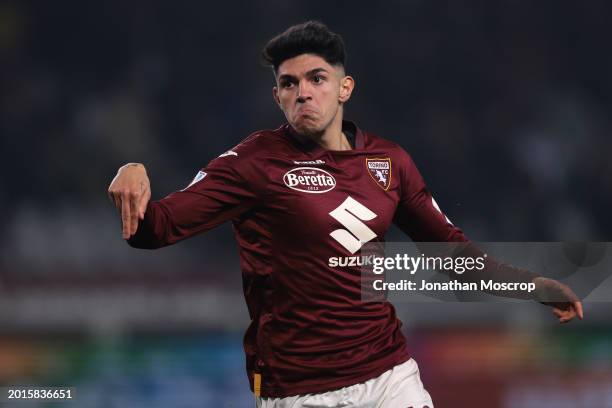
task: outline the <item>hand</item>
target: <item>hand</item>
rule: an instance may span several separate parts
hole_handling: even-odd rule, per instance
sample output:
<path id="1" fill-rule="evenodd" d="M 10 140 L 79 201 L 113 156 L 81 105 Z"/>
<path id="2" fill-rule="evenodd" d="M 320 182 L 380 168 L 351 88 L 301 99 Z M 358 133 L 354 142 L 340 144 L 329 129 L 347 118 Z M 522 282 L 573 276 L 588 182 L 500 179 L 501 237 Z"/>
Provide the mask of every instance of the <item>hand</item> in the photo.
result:
<path id="1" fill-rule="evenodd" d="M 122 223 L 122 235 L 124 239 L 128 239 L 137 232 L 139 220 L 143 220 L 147 205 L 151 197 L 150 183 L 144 165 L 137 163 L 128 163 L 120 168 L 111 183 L 108 189 L 108 196 L 114 204 L 121 215 Z"/>
<path id="2" fill-rule="evenodd" d="M 536 284 L 534 298 L 541 303 L 553 307 L 553 314 L 558 318 L 560 323 L 565 323 L 570 321 L 577 316 L 582 320 L 584 316 L 582 304 L 570 287 L 558 281 L 552 279 L 541 277 L 536 277 L 532 282 Z"/>

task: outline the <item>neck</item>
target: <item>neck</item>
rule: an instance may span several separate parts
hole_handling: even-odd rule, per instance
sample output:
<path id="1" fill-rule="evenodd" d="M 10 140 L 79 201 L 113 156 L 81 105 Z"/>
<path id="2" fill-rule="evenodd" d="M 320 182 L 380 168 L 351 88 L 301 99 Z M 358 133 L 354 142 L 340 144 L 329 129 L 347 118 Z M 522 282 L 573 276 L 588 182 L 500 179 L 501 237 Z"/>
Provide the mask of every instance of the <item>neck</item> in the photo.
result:
<path id="1" fill-rule="evenodd" d="M 347 138 L 342 131 L 342 110 L 340 109 L 329 126 L 324 130 L 322 134 L 315 138 L 313 140 L 326 150 L 351 150 L 352 148 Z"/>

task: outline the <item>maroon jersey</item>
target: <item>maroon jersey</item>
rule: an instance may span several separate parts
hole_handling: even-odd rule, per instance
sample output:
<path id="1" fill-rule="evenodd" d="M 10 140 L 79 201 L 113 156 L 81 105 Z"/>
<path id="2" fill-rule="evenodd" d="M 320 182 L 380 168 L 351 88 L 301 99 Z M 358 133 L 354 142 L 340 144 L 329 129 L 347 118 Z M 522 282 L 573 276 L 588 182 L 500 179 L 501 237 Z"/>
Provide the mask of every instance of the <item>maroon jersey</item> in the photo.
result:
<path id="1" fill-rule="evenodd" d="M 367 242 L 382 241 L 391 223 L 395 223 L 415 241 L 467 241 L 462 232 L 448 221 L 435 204 L 410 156 L 396 144 L 362 131 L 350 122 L 343 122 L 344 133 L 352 136 L 354 149 L 344 151 L 329 151 L 294 133 L 289 125 L 252 134 L 236 147 L 211 161 L 188 187 L 150 204 L 136 234 L 129 242 L 133 247 L 154 248 L 171 244 L 231 220 L 239 246 L 244 293 L 252 321 L 244 337 L 248 376 L 252 388 L 254 373 L 261 374 L 261 395 L 265 397 L 282 397 L 299 394 L 318 393 L 366 381 L 407 360 L 409 355 L 393 305 L 387 302 L 362 302 L 361 297 L 361 269 L 346 260 L 359 255 L 361 246 Z"/>

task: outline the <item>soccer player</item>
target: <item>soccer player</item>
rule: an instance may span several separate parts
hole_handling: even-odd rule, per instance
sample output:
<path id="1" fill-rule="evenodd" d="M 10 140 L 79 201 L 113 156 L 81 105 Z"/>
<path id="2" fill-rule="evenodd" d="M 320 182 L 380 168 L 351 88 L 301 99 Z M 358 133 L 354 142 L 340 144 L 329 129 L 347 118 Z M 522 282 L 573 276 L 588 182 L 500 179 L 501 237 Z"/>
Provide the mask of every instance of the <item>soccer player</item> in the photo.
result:
<path id="1" fill-rule="evenodd" d="M 291 27 L 268 42 L 262 53 L 263 60 L 273 68 L 276 81 L 272 96 L 289 122 L 274 130 L 257 131 L 212 161 L 198 173 L 189 186 L 158 201 L 150 202 L 151 188 L 144 165 L 131 162 L 120 168 L 108 191 L 122 218 L 123 236 L 135 248 L 161 248 L 210 229 L 226 221 L 232 221 L 239 246 L 244 292 L 251 320 L 244 339 L 248 377 L 259 407 L 334 407 L 433 408 L 433 404 L 420 379 L 416 362 L 412 359 L 393 307 L 389 302 L 362 302 L 360 290 L 361 267 L 348 262 L 368 242 L 381 242 L 393 222 L 415 241 L 468 242 L 462 231 L 447 220 L 434 201 L 412 159 L 400 146 L 362 130 L 355 123 L 343 120 L 344 105 L 349 101 L 356 82 L 345 71 L 344 41 L 324 25 L 313 21 Z M 582 315 L 582 304 L 567 286 L 514 267 L 494 263 L 486 269 L 498 280 L 537 283 L 537 287 L 556 291 L 564 296 L 552 309 L 562 323 Z"/>

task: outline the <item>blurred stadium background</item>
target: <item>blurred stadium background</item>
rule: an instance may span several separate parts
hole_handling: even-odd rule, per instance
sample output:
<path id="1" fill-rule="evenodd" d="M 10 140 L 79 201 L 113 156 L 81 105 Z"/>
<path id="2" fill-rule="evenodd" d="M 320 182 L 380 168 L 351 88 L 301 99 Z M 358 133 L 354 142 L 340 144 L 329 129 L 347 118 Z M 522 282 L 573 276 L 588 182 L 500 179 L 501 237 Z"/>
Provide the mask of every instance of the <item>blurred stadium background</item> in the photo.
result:
<path id="1" fill-rule="evenodd" d="M 0 385 L 68 385 L 76 387 L 76 402 L 52 405 L 30 400 L 3 404 L 8 407 L 254 407 L 244 371 L 241 336 L 249 321 L 242 297 L 237 251 L 228 225 L 174 247 L 152 252 L 133 250 L 121 241 L 119 221 L 104 192 L 119 166 L 131 160 L 147 164 L 155 199 L 186 185 L 202 166 L 256 129 L 276 127 L 284 120 L 271 98 L 272 75 L 259 64 L 259 51 L 268 38 L 292 24 L 316 17 L 344 36 L 348 51 L 348 69 L 358 83 L 346 115 L 362 127 L 402 144 L 413 156 L 444 211 L 476 241 L 610 241 L 612 181 L 612 68 L 610 2 L 528 1 L 523 0 L 448 2 L 417 0 L 380 2 L 312 1 L 194 2 L 59 1 L 8 0 L 0 1 L 0 128 L 1 132 L 0 237 Z M 537 304 L 402 304 L 399 309 L 410 344 L 437 407 L 563 408 L 612 407 L 612 332 L 609 303 L 586 303 L 587 321 L 559 327 L 546 308 Z"/>

